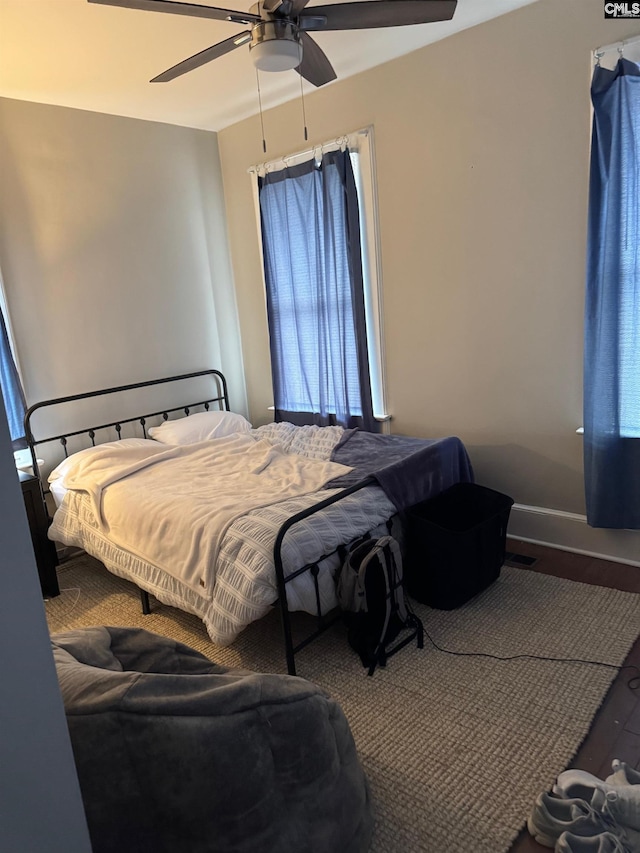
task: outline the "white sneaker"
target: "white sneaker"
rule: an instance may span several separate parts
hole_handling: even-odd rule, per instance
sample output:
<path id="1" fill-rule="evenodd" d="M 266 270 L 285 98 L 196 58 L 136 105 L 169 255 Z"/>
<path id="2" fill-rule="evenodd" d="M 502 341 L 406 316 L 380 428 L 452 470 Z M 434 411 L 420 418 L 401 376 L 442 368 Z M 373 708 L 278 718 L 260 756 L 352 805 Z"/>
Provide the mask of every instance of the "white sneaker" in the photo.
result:
<path id="1" fill-rule="evenodd" d="M 625 827 L 640 831 L 640 788 L 629 784 L 615 785 L 602 780 L 585 771 L 574 769 L 561 772 L 557 779 L 552 792 L 557 796 L 569 799 L 582 799 L 589 802 L 598 811 L 603 808 L 619 823 Z"/>
<path id="2" fill-rule="evenodd" d="M 555 853 L 635 853 L 632 849 L 623 844 L 616 836 L 611 833 L 607 832 L 591 837 L 583 837 L 565 832 L 559 838 L 556 844 Z"/>
<path id="3" fill-rule="evenodd" d="M 640 852 L 640 788 L 634 791 L 633 786 L 621 786 L 613 790 L 605 791 L 599 789 L 594 791 L 591 801 L 591 806 L 605 818 L 610 817 L 613 821 L 613 827 L 609 829 L 631 846 L 632 850 Z"/>
<path id="4" fill-rule="evenodd" d="M 611 785 L 617 786 L 626 785 L 640 785 L 640 772 L 630 767 L 625 763 L 615 758 L 612 763 L 612 774 L 606 778 L 605 782 Z"/>
<path id="5" fill-rule="evenodd" d="M 537 799 L 527 822 L 528 831 L 535 840 L 543 846 L 553 848 L 561 835 L 567 832 L 580 837 L 591 837 L 602 833 L 609 829 L 609 823 L 605 817 L 582 799 L 564 799 L 555 797 L 547 793 L 542 793 Z"/>
<path id="6" fill-rule="evenodd" d="M 618 786 L 612 783 L 605 781 L 586 771 L 575 769 L 569 769 L 559 774 L 553 788 L 553 793 L 560 797 L 571 798 L 579 798 L 590 801 L 595 790 L 603 790 L 605 793 L 610 790 L 615 790 Z"/>

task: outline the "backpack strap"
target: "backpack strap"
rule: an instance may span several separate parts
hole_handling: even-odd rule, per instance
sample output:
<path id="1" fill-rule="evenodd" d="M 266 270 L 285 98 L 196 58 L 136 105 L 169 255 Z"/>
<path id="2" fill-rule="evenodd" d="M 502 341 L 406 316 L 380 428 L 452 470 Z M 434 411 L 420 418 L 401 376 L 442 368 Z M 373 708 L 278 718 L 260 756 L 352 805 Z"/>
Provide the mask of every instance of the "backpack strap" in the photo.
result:
<path id="1" fill-rule="evenodd" d="M 380 637 L 367 674 L 372 675 L 377 665 L 385 666 L 387 657 L 385 643 L 391 616 L 394 608 L 392 603 L 397 599 L 394 592 L 395 564 L 396 558 L 400 556 L 399 549 L 396 541 L 391 536 L 385 536 L 377 540 L 369 555 L 363 561 L 361 568 L 361 580 L 363 584 L 366 571 L 366 564 L 375 557 L 381 560 L 382 566 L 391 566 L 391 574 L 387 571 L 382 572 L 385 582 L 385 615 Z"/>
<path id="2" fill-rule="evenodd" d="M 397 612 L 399 618 L 403 623 L 407 623 L 408 613 L 404 592 L 403 579 L 403 570 L 402 557 L 399 545 L 396 539 L 390 536 L 385 538 L 383 546 L 387 551 L 389 558 L 387 563 L 390 567 L 391 577 L 390 579 L 391 583 L 390 593 L 391 597 L 391 608 Z"/>
<path id="3" fill-rule="evenodd" d="M 400 548 L 396 539 L 390 536 L 379 539 L 378 543 L 385 552 L 386 563 L 390 571 L 384 573 L 387 580 L 387 609 L 384 629 L 382 636 L 368 670 L 368 675 L 373 675 L 377 664 L 385 666 L 388 658 L 416 638 L 417 648 L 422 649 L 424 645 L 424 629 L 421 621 L 414 613 L 404 595 L 403 580 L 402 558 Z M 394 611 L 405 628 L 411 632 L 394 645 L 388 648 L 383 644 L 390 618 Z"/>

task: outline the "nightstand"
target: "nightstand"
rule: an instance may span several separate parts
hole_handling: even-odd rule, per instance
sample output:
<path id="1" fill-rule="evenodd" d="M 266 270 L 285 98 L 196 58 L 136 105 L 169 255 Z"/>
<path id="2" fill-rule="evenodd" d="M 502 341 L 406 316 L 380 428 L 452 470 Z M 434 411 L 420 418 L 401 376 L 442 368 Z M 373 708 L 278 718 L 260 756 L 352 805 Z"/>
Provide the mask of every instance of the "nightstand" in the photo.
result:
<path id="1" fill-rule="evenodd" d="M 43 595 L 47 598 L 56 596 L 60 593 L 56 571 L 57 557 L 54 543 L 46 537 L 49 524 L 39 480 L 35 475 L 22 471 L 18 471 L 28 521 Z"/>

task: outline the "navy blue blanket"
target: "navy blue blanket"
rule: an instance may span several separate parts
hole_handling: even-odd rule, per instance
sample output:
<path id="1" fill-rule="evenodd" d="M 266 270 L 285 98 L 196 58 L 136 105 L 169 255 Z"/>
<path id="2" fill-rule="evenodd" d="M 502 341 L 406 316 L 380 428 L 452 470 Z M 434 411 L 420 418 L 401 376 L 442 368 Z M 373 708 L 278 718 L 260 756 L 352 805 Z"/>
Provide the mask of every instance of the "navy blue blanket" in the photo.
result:
<path id="1" fill-rule="evenodd" d="M 375 434 L 356 429 L 347 431 L 332 453 L 331 460 L 354 468 L 351 472 L 329 482 L 327 488 L 346 487 L 352 485 L 369 476 L 373 476 L 399 512 L 438 494 L 456 483 L 473 481 L 473 472 L 467 452 L 461 440 L 455 437 L 430 440 L 404 436 Z"/>

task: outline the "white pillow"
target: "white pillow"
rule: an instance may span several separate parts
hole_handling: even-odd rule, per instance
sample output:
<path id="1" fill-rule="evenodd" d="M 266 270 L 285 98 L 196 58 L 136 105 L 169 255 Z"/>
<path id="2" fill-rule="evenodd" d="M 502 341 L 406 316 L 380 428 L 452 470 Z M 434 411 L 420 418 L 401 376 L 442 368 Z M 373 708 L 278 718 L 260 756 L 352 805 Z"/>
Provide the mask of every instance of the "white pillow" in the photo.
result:
<path id="1" fill-rule="evenodd" d="M 174 420 L 170 420 L 148 430 L 148 434 L 155 440 L 169 445 L 184 445 L 215 438 L 219 438 L 231 435 L 235 433 L 248 433 L 251 429 L 251 424 L 242 415 L 225 411 L 211 411 L 198 413 Z"/>
<path id="2" fill-rule="evenodd" d="M 109 447 L 118 447 L 122 448 L 142 446 L 148 445 L 152 447 L 156 446 L 154 442 L 148 439 L 132 437 L 120 439 L 89 447 L 70 455 L 60 462 L 51 472 L 47 478 L 50 483 L 62 477 L 67 471 L 70 465 L 75 464 L 79 458 L 89 456 L 102 448 Z"/>

